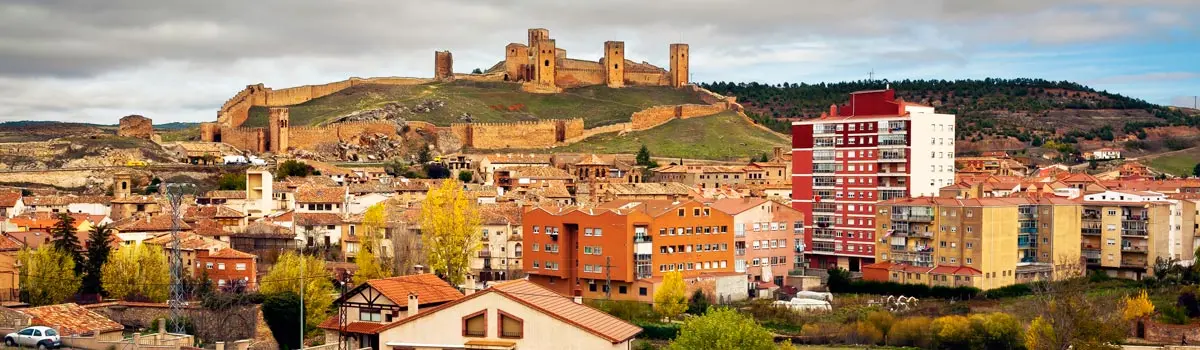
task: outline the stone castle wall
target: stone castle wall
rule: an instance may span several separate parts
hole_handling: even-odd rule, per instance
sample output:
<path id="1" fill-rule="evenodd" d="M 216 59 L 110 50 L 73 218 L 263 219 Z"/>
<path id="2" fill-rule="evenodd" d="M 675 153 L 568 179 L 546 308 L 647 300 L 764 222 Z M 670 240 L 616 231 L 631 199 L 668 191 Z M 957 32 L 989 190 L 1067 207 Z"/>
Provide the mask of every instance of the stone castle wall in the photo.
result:
<path id="1" fill-rule="evenodd" d="M 231 145 L 239 149 L 259 153 L 266 151 L 266 128 L 221 127 L 220 132 L 221 142 Z"/>
<path id="2" fill-rule="evenodd" d="M 455 137 L 462 141 L 464 146 L 479 149 L 532 148 L 546 148 L 556 146 L 569 139 L 579 138 L 584 132 L 583 119 L 570 119 L 568 120 L 545 120 L 508 123 L 456 123 L 451 125 L 450 130 Z"/>
<path id="3" fill-rule="evenodd" d="M 642 86 L 664 86 L 669 85 L 669 78 L 667 73 L 663 72 L 631 72 L 627 70 L 624 75 L 624 80 L 627 85 Z"/>
<path id="4" fill-rule="evenodd" d="M 237 127 L 242 125 L 248 117 L 250 108 L 255 106 L 278 107 L 300 104 L 316 98 L 323 97 L 356 85 L 369 84 L 392 85 L 414 85 L 428 83 L 432 79 L 397 77 L 381 77 L 377 78 L 352 78 L 345 80 L 326 84 L 301 86 L 276 90 L 257 84 L 248 86 L 226 102 L 218 112 L 218 123 L 223 127 Z"/>
<path id="5" fill-rule="evenodd" d="M 560 68 L 556 72 L 556 78 L 555 80 L 556 86 L 564 88 L 574 88 L 595 85 L 600 85 L 605 84 L 605 72 L 599 68 L 592 69 L 588 68 Z"/>

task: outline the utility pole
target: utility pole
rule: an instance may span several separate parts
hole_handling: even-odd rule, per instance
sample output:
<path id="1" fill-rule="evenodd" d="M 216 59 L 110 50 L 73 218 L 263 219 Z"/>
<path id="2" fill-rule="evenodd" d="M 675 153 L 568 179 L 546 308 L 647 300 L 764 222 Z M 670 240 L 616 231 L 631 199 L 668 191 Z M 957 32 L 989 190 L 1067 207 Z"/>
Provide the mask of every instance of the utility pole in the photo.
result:
<path id="1" fill-rule="evenodd" d="M 606 263 L 605 267 L 606 279 L 605 291 L 606 295 L 606 299 L 611 300 L 611 256 L 606 256 Z"/>

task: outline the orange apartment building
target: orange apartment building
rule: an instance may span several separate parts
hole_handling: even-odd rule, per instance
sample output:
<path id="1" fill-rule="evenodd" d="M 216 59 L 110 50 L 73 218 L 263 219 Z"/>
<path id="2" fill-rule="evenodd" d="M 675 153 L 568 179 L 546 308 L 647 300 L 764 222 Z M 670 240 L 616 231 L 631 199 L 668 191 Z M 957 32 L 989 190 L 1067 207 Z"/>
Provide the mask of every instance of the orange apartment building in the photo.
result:
<path id="1" fill-rule="evenodd" d="M 803 213 L 786 205 L 766 199 L 745 197 L 714 200 L 711 207 L 733 216 L 733 225 L 735 260 L 735 272 L 746 273 L 752 281 L 771 282 L 778 286 L 782 286 L 788 271 L 796 267 L 802 267 L 805 229 Z"/>
<path id="2" fill-rule="evenodd" d="M 734 274 L 734 241 L 732 232 L 733 216 L 696 201 L 614 201 L 592 208 L 568 207 L 537 207 L 527 211 L 522 219 L 526 245 L 523 266 L 531 281 L 561 294 L 599 299 L 608 297 L 605 285 L 611 280 L 611 299 L 649 301 L 653 299 L 653 287 L 668 271 L 680 271 L 685 278 Z"/>

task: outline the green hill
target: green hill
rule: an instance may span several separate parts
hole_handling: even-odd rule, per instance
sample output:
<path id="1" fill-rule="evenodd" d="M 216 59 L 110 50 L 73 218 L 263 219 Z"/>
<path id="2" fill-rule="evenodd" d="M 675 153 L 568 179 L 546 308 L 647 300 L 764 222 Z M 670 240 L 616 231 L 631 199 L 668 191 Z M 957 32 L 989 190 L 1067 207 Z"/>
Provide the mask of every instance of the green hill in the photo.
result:
<path id="1" fill-rule="evenodd" d="M 785 146 L 790 142 L 788 138 L 759 128 L 748 123 L 733 112 L 724 112 L 713 116 L 685 119 L 676 119 L 658 127 L 643 131 L 632 132 L 621 135 L 614 133 L 598 135 L 571 145 L 549 149 L 549 152 L 636 153 L 644 143 L 655 157 L 725 160 L 742 160 L 768 153 L 776 146 Z"/>
<path id="2" fill-rule="evenodd" d="M 702 103 L 697 94 L 691 91 L 661 87 L 629 87 L 618 89 L 596 86 L 573 89 L 557 94 L 533 94 L 520 91 L 518 84 L 457 81 L 452 83 L 433 83 L 417 85 L 357 85 L 339 92 L 290 107 L 289 114 L 292 125 L 318 125 L 355 112 L 384 108 L 398 110 L 397 116 L 406 120 L 426 121 L 441 126 L 469 120 L 475 122 L 509 122 L 526 120 L 584 118 L 587 128 L 626 122 L 632 113 L 656 105 Z M 244 127 L 266 127 L 267 107 L 253 107 Z"/>

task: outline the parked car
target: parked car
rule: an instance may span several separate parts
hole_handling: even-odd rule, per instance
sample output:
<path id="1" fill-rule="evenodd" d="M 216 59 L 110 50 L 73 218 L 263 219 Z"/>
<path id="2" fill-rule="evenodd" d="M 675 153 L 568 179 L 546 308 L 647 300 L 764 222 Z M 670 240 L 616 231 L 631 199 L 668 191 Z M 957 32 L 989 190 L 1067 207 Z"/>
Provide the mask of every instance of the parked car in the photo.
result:
<path id="1" fill-rule="evenodd" d="M 52 328 L 41 326 L 28 327 L 16 332 L 7 334 L 3 340 L 8 347 L 25 346 L 35 347 L 39 349 L 51 349 L 60 347 L 62 343 L 58 332 Z"/>

